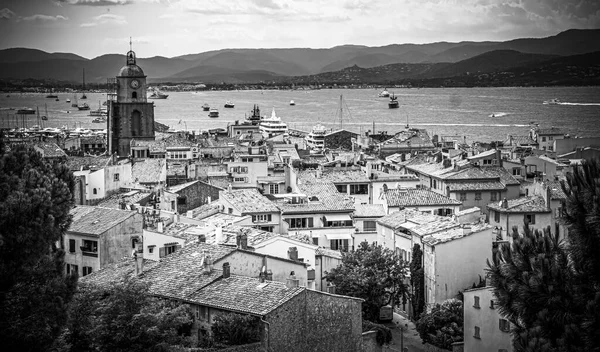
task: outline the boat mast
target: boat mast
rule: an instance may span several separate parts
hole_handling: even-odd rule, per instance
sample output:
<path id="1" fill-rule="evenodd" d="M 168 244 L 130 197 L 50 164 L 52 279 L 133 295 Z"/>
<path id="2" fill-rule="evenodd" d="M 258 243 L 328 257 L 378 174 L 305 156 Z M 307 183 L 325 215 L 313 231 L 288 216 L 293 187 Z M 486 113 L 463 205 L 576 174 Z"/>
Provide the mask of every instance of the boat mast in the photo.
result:
<path id="1" fill-rule="evenodd" d="M 85 91 L 85 68 L 82 68 L 83 74 L 83 85 L 82 90 Z"/>
<path id="2" fill-rule="evenodd" d="M 343 129 L 343 95 L 340 95 L 340 130 Z"/>

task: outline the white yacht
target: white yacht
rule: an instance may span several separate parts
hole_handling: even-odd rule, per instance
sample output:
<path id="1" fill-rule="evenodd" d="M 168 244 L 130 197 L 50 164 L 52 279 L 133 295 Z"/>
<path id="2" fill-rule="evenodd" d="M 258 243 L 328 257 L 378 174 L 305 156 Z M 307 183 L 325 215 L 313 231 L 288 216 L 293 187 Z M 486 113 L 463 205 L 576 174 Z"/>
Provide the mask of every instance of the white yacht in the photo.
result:
<path id="1" fill-rule="evenodd" d="M 382 97 L 390 97 L 390 93 L 386 90 L 388 89 L 386 88 L 377 96 Z"/>
<path id="2" fill-rule="evenodd" d="M 264 117 L 260 120 L 259 129 L 265 138 L 270 138 L 280 134 L 284 134 L 288 132 L 288 128 L 286 123 L 282 122 L 280 118 L 276 116 L 275 110 L 273 107 L 272 113 L 270 117 Z"/>
<path id="3" fill-rule="evenodd" d="M 325 145 L 325 136 L 328 130 L 324 126 L 320 124 L 313 126 L 312 130 L 305 138 L 307 146 L 310 148 L 310 154 L 318 154 L 323 152 Z"/>

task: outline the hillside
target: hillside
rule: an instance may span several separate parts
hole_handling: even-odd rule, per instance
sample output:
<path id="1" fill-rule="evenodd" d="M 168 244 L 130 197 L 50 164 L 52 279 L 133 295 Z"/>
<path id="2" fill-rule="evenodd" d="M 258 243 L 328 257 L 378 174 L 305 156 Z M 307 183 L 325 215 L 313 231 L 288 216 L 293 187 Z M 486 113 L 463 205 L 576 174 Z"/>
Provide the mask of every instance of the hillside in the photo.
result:
<path id="1" fill-rule="evenodd" d="M 166 82 L 185 82 L 212 81 L 232 83 L 249 79 L 248 83 L 264 81 L 279 76 L 278 82 L 292 76 L 294 81 L 307 79 L 297 77 L 312 76 L 319 80 L 339 82 L 352 77 L 352 81 L 375 82 L 403 79 L 433 79 L 460 76 L 470 73 L 487 73 L 530 64 L 540 63 L 552 58 L 578 55 L 600 51 L 600 30 L 569 30 L 556 35 L 544 38 L 524 38 L 501 42 L 462 42 L 456 43 L 442 42 L 423 44 L 393 44 L 376 47 L 356 45 L 343 45 L 325 49 L 296 48 L 274 49 L 222 49 L 170 58 L 164 57 L 138 58 L 138 62 L 150 80 Z M 108 77 L 114 77 L 125 63 L 124 54 L 106 54 L 90 60 L 74 54 L 64 53 L 48 53 L 37 49 L 13 48 L 0 50 L 0 79 L 15 81 L 27 79 L 42 80 L 58 80 L 76 84 L 81 82 L 84 68 L 86 73 L 86 83 L 104 83 Z"/>

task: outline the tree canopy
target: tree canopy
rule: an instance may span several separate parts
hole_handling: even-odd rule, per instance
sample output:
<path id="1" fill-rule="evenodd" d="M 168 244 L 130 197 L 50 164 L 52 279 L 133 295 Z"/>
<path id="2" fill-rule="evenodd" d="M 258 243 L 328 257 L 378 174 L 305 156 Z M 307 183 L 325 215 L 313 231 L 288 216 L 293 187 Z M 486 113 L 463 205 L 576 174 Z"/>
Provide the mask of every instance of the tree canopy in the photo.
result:
<path id="1" fill-rule="evenodd" d="M 363 306 L 363 317 L 368 320 L 374 321 L 378 319 L 380 307 L 390 304 L 399 305 L 407 292 L 404 281 L 408 271 L 406 263 L 391 250 L 379 245 L 371 245 L 364 241 L 358 245 L 356 250 L 343 253 L 341 264 L 326 274 L 325 279 L 335 285 L 337 293 L 364 299 Z"/>
<path id="2" fill-rule="evenodd" d="M 422 315 L 420 319 L 416 322 L 416 328 L 423 342 L 428 343 L 441 348 L 451 350 L 452 348 L 452 343 L 462 341 L 463 339 L 463 302 L 457 299 L 449 299 L 440 304 L 435 304 L 430 312 Z"/>
<path id="3" fill-rule="evenodd" d="M 88 351 L 92 350 L 109 351 L 165 351 L 174 345 L 190 345 L 189 333 L 193 320 L 191 310 L 188 305 L 156 298 L 148 295 L 148 285 L 132 279 L 122 279 L 106 287 L 87 285 L 81 285 L 75 297 L 69 306 L 69 318 L 58 347 L 62 351 Z"/>
<path id="4" fill-rule="evenodd" d="M 521 233 L 514 227 L 512 245 L 504 244 L 494 250 L 493 262 L 489 263 L 490 283 L 498 300 L 499 311 L 512 323 L 513 345 L 516 351 L 600 351 L 600 262 L 600 177 L 600 164 L 595 160 L 576 168 L 563 185 L 563 190 L 567 196 L 562 217 L 559 221 L 564 221 L 569 232 L 565 242 L 560 241 L 558 234 L 552 234 L 549 228 L 542 231 L 532 231 L 526 223 Z"/>
<path id="5" fill-rule="evenodd" d="M 64 276 L 63 264 L 64 252 L 56 243 L 62 243 L 61 238 L 71 222 L 70 211 L 74 204 L 72 193 L 74 182 L 72 174 L 68 168 L 60 163 L 47 161 L 31 147 L 23 145 L 14 146 L 11 150 L 6 150 L 6 144 L 0 144 L 0 338 L 3 344 L 3 350 L 14 350 L 25 351 L 45 349 L 58 335 L 66 318 L 66 306 L 75 291 L 77 278 L 73 276 Z"/>

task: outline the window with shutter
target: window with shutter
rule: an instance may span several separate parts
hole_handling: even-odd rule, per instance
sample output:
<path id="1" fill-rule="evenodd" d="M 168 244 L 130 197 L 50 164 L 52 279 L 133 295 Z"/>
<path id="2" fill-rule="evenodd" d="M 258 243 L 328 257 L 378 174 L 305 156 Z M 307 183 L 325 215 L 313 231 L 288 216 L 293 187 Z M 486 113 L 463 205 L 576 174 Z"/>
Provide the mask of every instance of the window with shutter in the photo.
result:
<path id="1" fill-rule="evenodd" d="M 75 251 L 76 243 L 75 239 L 69 239 L 69 251 L 70 253 L 74 253 Z"/>
<path id="2" fill-rule="evenodd" d="M 165 247 L 160 247 L 159 250 L 159 258 L 161 258 L 165 257 Z"/>

